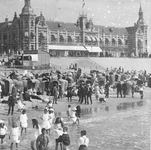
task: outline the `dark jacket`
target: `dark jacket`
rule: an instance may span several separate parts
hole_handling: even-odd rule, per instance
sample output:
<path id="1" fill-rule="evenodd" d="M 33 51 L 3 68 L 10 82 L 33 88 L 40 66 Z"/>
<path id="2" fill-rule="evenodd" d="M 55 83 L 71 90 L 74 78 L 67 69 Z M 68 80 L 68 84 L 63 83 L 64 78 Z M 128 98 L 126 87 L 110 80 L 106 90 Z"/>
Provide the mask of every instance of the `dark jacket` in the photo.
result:
<path id="1" fill-rule="evenodd" d="M 10 95 L 8 99 L 8 105 L 10 106 L 14 106 L 17 101 L 16 97 L 14 95 Z"/>
<path id="2" fill-rule="evenodd" d="M 126 83 L 123 83 L 122 86 L 122 90 L 125 91 L 127 90 L 127 86 Z"/>
<path id="3" fill-rule="evenodd" d="M 86 87 L 86 94 L 87 96 L 91 96 L 92 94 L 92 88 L 90 87 Z"/>
<path id="4" fill-rule="evenodd" d="M 121 83 L 118 83 L 116 87 L 117 89 L 117 91 L 121 91 L 122 90 L 122 86 Z"/>
<path id="5" fill-rule="evenodd" d="M 60 135 L 59 138 L 58 137 L 57 142 L 62 142 L 64 145 L 69 146 L 70 144 L 70 138 L 68 134 L 63 133 L 61 137 Z"/>

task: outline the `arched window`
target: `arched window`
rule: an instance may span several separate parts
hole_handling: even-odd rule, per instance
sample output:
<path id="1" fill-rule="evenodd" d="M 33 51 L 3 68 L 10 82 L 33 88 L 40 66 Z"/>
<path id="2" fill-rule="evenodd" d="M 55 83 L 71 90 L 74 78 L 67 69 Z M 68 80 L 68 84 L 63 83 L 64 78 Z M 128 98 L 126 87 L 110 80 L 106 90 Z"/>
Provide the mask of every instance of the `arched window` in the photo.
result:
<path id="1" fill-rule="evenodd" d="M 110 43 L 108 38 L 105 38 L 105 44 L 109 44 Z"/>
<path id="2" fill-rule="evenodd" d="M 118 45 L 122 45 L 123 43 L 124 42 L 120 39 L 118 39 Z"/>
<path id="3" fill-rule="evenodd" d="M 113 37 L 112 41 L 112 45 L 115 45 L 116 43 L 116 41 Z"/>

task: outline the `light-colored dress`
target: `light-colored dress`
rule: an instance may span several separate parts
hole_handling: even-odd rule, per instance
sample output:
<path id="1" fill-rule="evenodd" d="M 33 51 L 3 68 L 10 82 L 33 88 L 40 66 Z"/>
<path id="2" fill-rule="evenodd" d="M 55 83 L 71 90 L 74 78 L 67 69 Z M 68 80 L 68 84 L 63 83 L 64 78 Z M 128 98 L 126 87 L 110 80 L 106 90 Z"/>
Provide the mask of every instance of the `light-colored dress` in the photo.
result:
<path id="1" fill-rule="evenodd" d="M 19 127 L 15 127 L 17 128 L 12 128 L 11 130 L 10 139 L 12 143 L 19 143 L 20 142 L 19 139 L 20 134 Z"/>
<path id="2" fill-rule="evenodd" d="M 43 119 L 42 128 L 45 128 L 47 130 L 51 128 L 49 120 L 50 119 L 49 114 L 43 114 L 42 121 Z"/>
<path id="3" fill-rule="evenodd" d="M 53 121 L 55 117 L 54 113 L 50 113 L 49 116 L 50 117 L 49 122 L 51 127 L 52 127 Z"/>
<path id="4" fill-rule="evenodd" d="M 5 135 L 7 131 L 7 126 L 6 128 L 5 124 L 3 128 L 0 127 L 0 135 Z"/>
<path id="5" fill-rule="evenodd" d="M 76 115 L 76 111 L 71 111 L 71 120 L 74 122 L 76 122 L 77 118 Z"/>
<path id="6" fill-rule="evenodd" d="M 55 131 L 55 137 L 56 139 L 60 137 L 58 136 L 61 136 L 63 133 L 63 129 L 61 125 L 61 123 L 56 124 L 54 125 Z"/>
<path id="7" fill-rule="evenodd" d="M 20 121 L 21 127 L 26 128 L 27 128 L 28 124 L 27 119 L 28 121 L 28 118 L 26 114 L 21 114 L 20 117 Z"/>
<path id="8" fill-rule="evenodd" d="M 41 128 L 38 124 L 39 128 L 40 129 L 36 129 L 32 137 L 32 138 L 31 145 L 30 143 L 31 148 L 36 150 L 36 141 L 37 137 L 41 134 Z"/>

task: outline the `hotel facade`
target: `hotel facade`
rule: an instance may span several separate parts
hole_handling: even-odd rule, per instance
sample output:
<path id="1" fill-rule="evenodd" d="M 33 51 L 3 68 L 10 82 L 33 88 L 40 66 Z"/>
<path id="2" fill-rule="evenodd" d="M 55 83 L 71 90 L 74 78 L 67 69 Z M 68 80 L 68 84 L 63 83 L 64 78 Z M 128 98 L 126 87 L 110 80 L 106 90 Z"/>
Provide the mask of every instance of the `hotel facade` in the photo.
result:
<path id="1" fill-rule="evenodd" d="M 31 6 L 30 0 L 25 0 L 25 3 L 19 16 L 18 16 L 15 11 L 13 21 L 9 21 L 6 17 L 4 22 L 0 23 L 0 55 L 12 55 L 21 53 L 34 55 L 38 53 L 38 51 L 45 51 L 56 56 L 123 56 L 140 56 L 148 52 L 147 47 L 147 26 L 144 20 L 143 12 L 141 6 L 140 7 L 138 13 L 138 19 L 134 26 L 122 28 L 114 27 L 108 27 L 94 24 L 92 19 L 88 19 L 87 15 L 83 13 L 78 16 L 76 23 L 69 23 L 50 21 L 46 21 L 46 20 L 42 13 L 38 16 L 35 15 L 34 11 Z"/>

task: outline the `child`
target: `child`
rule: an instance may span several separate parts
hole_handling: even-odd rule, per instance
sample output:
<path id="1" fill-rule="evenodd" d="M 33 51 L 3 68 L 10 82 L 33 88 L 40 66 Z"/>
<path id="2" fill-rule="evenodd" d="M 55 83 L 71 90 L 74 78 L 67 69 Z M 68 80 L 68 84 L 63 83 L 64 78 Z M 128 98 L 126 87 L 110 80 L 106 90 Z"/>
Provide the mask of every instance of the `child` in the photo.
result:
<path id="1" fill-rule="evenodd" d="M 62 150 L 69 150 L 68 147 L 70 144 L 70 138 L 67 132 L 68 130 L 68 128 L 66 127 L 63 128 L 63 134 L 55 141 L 59 143 L 60 141 L 62 144 Z"/>
<path id="2" fill-rule="evenodd" d="M 50 99 L 45 108 L 49 111 L 52 107 L 53 109 L 53 104 L 51 100 Z"/>
<path id="3" fill-rule="evenodd" d="M 13 144 L 16 143 L 16 148 L 18 148 L 18 144 L 20 141 L 19 142 L 19 137 L 20 133 L 19 128 L 17 124 L 17 122 L 13 122 L 11 131 L 10 135 L 11 145 L 11 149 L 13 149 Z"/>
<path id="4" fill-rule="evenodd" d="M 88 150 L 89 140 L 86 136 L 86 131 L 84 130 L 81 131 L 81 136 L 78 141 L 79 147 L 79 149 L 77 150 Z"/>
<path id="5" fill-rule="evenodd" d="M 58 147 L 59 143 L 57 141 L 59 137 L 63 134 L 63 129 L 64 125 L 61 119 L 61 117 L 57 117 L 55 121 L 54 127 L 56 134 L 56 142 L 55 149 L 58 150 Z"/>
<path id="6" fill-rule="evenodd" d="M 38 124 L 34 125 L 36 126 L 36 128 L 34 132 L 34 134 L 32 138 L 31 145 L 30 145 L 32 150 L 35 150 L 36 148 L 36 141 L 37 137 L 41 134 L 41 128 Z"/>
<path id="7" fill-rule="evenodd" d="M 3 144 L 3 140 L 5 137 L 7 130 L 7 128 L 3 120 L 0 120 L 0 134 L 1 144 Z"/>
<path id="8" fill-rule="evenodd" d="M 71 111 L 72 111 L 71 109 L 71 105 L 68 105 L 67 112 L 67 117 L 69 121 L 71 117 Z"/>
<path id="9" fill-rule="evenodd" d="M 50 102 L 48 102 L 46 107 L 50 108 L 48 109 L 53 108 L 53 104 L 51 100 L 48 101 Z"/>
<path id="10" fill-rule="evenodd" d="M 55 117 L 54 110 L 55 109 L 51 108 L 49 110 L 49 115 L 50 119 L 49 120 L 51 126 L 54 122 Z"/>
<path id="11" fill-rule="evenodd" d="M 76 107 L 74 107 L 71 112 L 71 120 L 73 121 L 73 125 L 74 124 L 78 123 L 76 122 L 77 120 L 76 113 L 76 109 L 77 111 Z"/>
<path id="12" fill-rule="evenodd" d="M 70 83 L 67 88 L 67 91 L 68 103 L 69 101 L 72 102 L 72 88 L 71 83 Z"/>
<path id="13" fill-rule="evenodd" d="M 79 125 L 79 120 L 81 117 L 81 108 L 79 104 L 76 108 L 77 109 L 76 112 L 77 122 Z"/>
<path id="14" fill-rule="evenodd" d="M 43 120 L 42 127 L 43 128 L 45 128 L 48 134 L 48 130 L 49 132 L 51 127 L 50 125 L 49 120 L 50 119 L 47 109 L 44 109 L 44 113 L 41 119 Z"/>
<path id="15" fill-rule="evenodd" d="M 27 128 L 28 124 L 28 121 L 27 123 L 28 118 L 26 114 L 26 110 L 24 109 L 22 112 L 21 116 L 20 114 L 20 118 L 21 132 L 21 136 L 24 129 L 25 129 L 25 135 L 26 133 Z"/>

